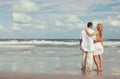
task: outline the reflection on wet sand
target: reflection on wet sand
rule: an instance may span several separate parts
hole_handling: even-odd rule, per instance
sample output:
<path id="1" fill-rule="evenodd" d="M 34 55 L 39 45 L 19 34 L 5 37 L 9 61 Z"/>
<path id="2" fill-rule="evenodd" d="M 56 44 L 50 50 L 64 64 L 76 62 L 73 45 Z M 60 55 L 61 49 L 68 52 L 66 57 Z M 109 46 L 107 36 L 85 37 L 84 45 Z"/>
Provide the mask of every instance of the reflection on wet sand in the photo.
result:
<path id="1" fill-rule="evenodd" d="M 97 71 L 97 76 L 102 76 L 103 74 L 102 75 L 103 71 Z"/>
<path id="2" fill-rule="evenodd" d="M 85 70 L 82 70 L 81 73 L 82 76 L 90 77 L 91 76 L 104 76 L 102 75 L 103 71 L 99 71 L 89 72 Z M 92 73 L 96 73 L 96 75 L 94 74 Z"/>
<path id="3" fill-rule="evenodd" d="M 91 77 L 92 75 L 93 77 L 92 72 L 89 72 L 85 70 L 82 70 L 81 73 L 82 76 Z"/>

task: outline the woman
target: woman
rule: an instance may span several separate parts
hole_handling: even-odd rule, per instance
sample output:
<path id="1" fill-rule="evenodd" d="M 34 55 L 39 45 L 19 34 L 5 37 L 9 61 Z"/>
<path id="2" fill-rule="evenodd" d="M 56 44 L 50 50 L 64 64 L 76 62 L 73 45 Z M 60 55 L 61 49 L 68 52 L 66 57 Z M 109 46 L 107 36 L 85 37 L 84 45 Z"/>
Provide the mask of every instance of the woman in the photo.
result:
<path id="1" fill-rule="evenodd" d="M 103 56 L 102 55 L 104 50 L 103 45 L 103 26 L 101 23 L 97 24 L 97 30 L 93 33 L 89 33 L 85 28 L 85 30 L 89 37 L 90 35 L 90 37 L 96 35 L 95 44 L 95 49 L 93 58 L 97 68 L 96 70 L 98 71 L 102 71 L 103 69 Z M 98 56 L 100 63 L 98 63 L 98 61 L 97 56 Z"/>

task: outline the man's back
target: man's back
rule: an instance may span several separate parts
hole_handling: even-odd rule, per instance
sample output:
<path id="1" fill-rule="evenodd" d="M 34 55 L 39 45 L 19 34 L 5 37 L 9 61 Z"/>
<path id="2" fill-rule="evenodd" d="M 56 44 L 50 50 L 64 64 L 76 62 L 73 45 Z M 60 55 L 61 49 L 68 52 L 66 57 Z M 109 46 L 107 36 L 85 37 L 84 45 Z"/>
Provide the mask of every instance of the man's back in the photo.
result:
<path id="1" fill-rule="evenodd" d="M 95 37 L 93 36 L 94 37 L 89 37 L 85 31 L 86 30 L 82 30 L 81 33 L 81 37 L 82 41 L 81 44 L 81 48 L 85 51 L 94 51 L 94 41 Z M 94 31 L 91 29 L 87 29 L 89 33 L 93 33 Z"/>

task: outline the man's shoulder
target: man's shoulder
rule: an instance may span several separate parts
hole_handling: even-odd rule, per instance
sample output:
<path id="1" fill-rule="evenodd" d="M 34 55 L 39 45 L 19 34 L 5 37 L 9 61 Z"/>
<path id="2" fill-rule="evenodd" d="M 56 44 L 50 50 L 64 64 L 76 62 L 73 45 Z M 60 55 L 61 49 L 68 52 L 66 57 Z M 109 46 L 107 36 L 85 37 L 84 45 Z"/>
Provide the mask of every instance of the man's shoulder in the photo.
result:
<path id="1" fill-rule="evenodd" d="M 94 30 L 93 29 L 89 29 L 90 32 L 94 32 Z"/>

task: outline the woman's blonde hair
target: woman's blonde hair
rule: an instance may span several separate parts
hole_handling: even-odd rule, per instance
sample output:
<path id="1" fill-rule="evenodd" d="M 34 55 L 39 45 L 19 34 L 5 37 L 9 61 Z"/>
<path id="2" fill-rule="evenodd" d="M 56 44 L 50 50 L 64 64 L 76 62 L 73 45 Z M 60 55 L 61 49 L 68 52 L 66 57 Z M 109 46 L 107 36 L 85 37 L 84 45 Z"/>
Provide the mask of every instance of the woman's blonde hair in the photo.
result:
<path id="1" fill-rule="evenodd" d="M 99 33 L 101 38 L 103 37 L 103 24 L 99 23 L 97 25 L 97 29 Z"/>

